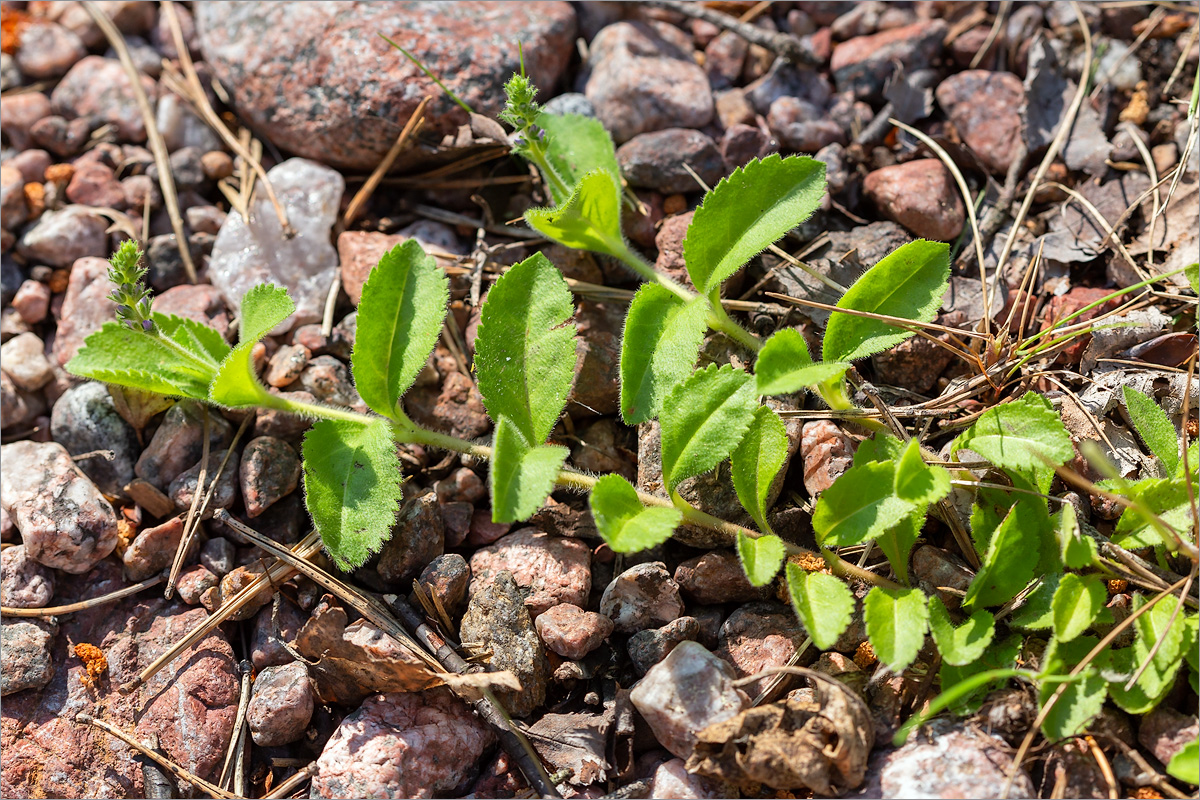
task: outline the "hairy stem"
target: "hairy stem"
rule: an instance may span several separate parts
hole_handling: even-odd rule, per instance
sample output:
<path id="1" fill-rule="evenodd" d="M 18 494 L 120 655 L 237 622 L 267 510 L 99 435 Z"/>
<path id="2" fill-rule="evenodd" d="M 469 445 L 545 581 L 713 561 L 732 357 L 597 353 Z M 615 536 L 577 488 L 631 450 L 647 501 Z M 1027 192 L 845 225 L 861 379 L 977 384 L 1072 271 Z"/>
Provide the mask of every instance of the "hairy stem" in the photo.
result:
<path id="1" fill-rule="evenodd" d="M 710 312 L 709 327 L 725 334 L 756 354 L 763 347 L 762 342 L 731 319 L 722 306 L 719 287 L 712 292 L 709 298 Z"/>

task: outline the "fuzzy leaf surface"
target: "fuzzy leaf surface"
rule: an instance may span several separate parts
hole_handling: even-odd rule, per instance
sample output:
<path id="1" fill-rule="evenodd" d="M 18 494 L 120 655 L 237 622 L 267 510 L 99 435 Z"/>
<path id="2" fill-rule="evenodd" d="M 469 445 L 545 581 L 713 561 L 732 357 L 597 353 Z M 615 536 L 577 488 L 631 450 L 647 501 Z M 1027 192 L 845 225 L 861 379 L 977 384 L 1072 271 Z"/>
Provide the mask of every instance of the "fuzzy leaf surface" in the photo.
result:
<path id="1" fill-rule="evenodd" d="M 525 212 L 525 221 L 534 229 L 551 239 L 569 248 L 587 250 L 619 257 L 625 249 L 620 226 L 620 190 L 615 178 L 606 169 L 597 169 L 584 176 L 566 201 L 552 208 L 531 209 Z"/>
<path id="2" fill-rule="evenodd" d="M 818 649 L 823 650 L 831 649 L 845 630 L 849 627 L 855 606 L 855 598 L 844 582 L 834 576 L 819 572 L 809 573 L 796 564 L 788 563 L 786 569 L 789 592 L 793 606 L 806 631 Z"/>
<path id="3" fill-rule="evenodd" d="M 902 500 L 917 505 L 926 505 L 940 501 L 949 494 L 951 487 L 949 472 L 939 466 L 926 464 L 921 453 L 919 442 L 915 438 L 909 442 L 900 458 L 896 463 L 894 489 L 895 495 Z"/>
<path id="4" fill-rule="evenodd" d="M 992 535 L 979 570 L 969 586 L 962 606 L 967 610 L 1003 604 L 1016 595 L 1033 577 L 1041 544 L 1040 517 L 1031 507 L 1036 500 L 1031 501 L 1023 498 L 1014 505 Z"/>
<path id="5" fill-rule="evenodd" d="M 908 564 L 910 554 L 921 533 L 925 518 L 925 508 L 920 507 L 889 527 L 881 534 L 875 538 L 875 542 L 888 560 L 897 576 L 904 582 L 908 582 Z"/>
<path id="6" fill-rule="evenodd" d="M 852 465 L 857 466 L 873 462 L 898 460 L 903 454 L 905 446 L 898 438 L 889 433 L 880 431 L 876 433 L 873 437 L 862 442 L 854 452 Z"/>
<path id="7" fill-rule="evenodd" d="M 500 523 L 523 521 L 537 512 L 551 492 L 559 472 L 569 452 L 565 447 L 550 445 L 531 445 L 515 424 L 504 415 L 496 421 L 491 467 L 489 471 L 493 521 Z"/>
<path id="8" fill-rule="evenodd" d="M 992 642 L 995 632 L 995 616 L 983 609 L 976 610 L 967 620 L 957 627 L 953 625 L 948 612 L 940 598 L 935 595 L 929 598 L 929 628 L 944 662 L 956 666 L 964 666 L 973 662 L 980 658 Z"/>
<path id="9" fill-rule="evenodd" d="M 535 446 L 545 441 L 562 413 L 574 374 L 576 325 L 570 320 L 574 313 L 573 298 L 561 274 L 543 254 L 538 253 L 509 269 L 493 286 L 482 309 L 476 342 L 475 364 L 479 388 L 489 415 L 495 420 L 503 416 L 510 420 L 528 443 Z"/>
<path id="10" fill-rule="evenodd" d="M 858 279 L 846 292 L 837 304 L 838 308 L 878 314 L 930 323 L 936 315 L 949 284 L 949 245 L 938 242 L 918 240 L 902 246 L 881 260 Z M 880 352 L 912 337 L 912 333 L 879 320 L 834 312 L 829 318 L 823 343 L 823 361 L 851 361 Z"/>
<path id="11" fill-rule="evenodd" d="M 209 326 L 191 319 L 156 312 L 151 315 L 155 325 L 160 332 L 187 350 L 208 360 L 218 365 L 229 353 L 231 348 L 219 331 Z"/>
<path id="12" fill-rule="evenodd" d="M 370 274 L 363 288 L 352 355 L 352 366 L 355 385 L 364 402 L 377 413 L 393 419 L 398 418 L 397 404 L 424 366 L 437 341 L 445 316 L 448 299 L 448 279 L 432 257 L 426 254 L 416 239 L 409 239 L 385 253 Z"/>
<path id="13" fill-rule="evenodd" d="M 303 445 L 304 482 L 307 507 L 326 548 L 339 569 L 348 570 L 361 565 L 389 538 L 402 498 L 402 474 L 390 425 L 382 419 L 365 425 L 346 421 L 320 420 L 306 433 Z"/>
<path id="14" fill-rule="evenodd" d="M 627 313 L 622 341 L 619 367 L 622 417 L 627 424 L 634 425 L 655 418 L 661 410 L 663 400 L 672 387 L 691 374 L 707 326 L 708 304 L 701 296 L 687 302 L 660 285 L 648 283 L 640 287 L 634 296 Z"/>
<path id="15" fill-rule="evenodd" d="M 1166 768 L 1167 773 L 1178 780 L 1193 785 L 1200 785 L 1200 742 L 1190 741 L 1172 757 Z"/>
<path id="16" fill-rule="evenodd" d="M 1123 393 L 1127 411 L 1139 436 L 1152 453 L 1160 459 L 1165 467 L 1168 475 L 1175 475 L 1179 465 L 1179 443 L 1174 426 L 1160 406 L 1151 398 L 1124 385 Z"/>
<path id="17" fill-rule="evenodd" d="M 812 522 L 817 541 L 822 547 L 842 547 L 855 545 L 876 538 L 902 518 L 914 510 L 914 505 L 897 497 L 894 492 L 895 462 L 881 461 L 851 467 L 828 488 L 821 493 L 812 517 Z"/>
<path id="18" fill-rule="evenodd" d="M 755 367 L 757 390 L 760 395 L 775 395 L 792 393 L 840 377 L 851 366 L 846 362 L 813 362 L 802 335 L 793 328 L 785 328 L 771 336 L 759 352 Z"/>
<path id="19" fill-rule="evenodd" d="M 763 532 L 770 532 L 771 528 L 767 521 L 767 502 L 773 482 L 788 457 L 788 438 L 784 423 L 772 409 L 766 406 L 758 406 L 754 412 L 754 418 L 742 439 L 731 455 L 732 482 L 740 502 Z"/>
<path id="20" fill-rule="evenodd" d="M 864 599 L 864 621 L 869 639 L 879 659 L 894 672 L 899 673 L 912 663 L 924 642 L 929 613 L 925 594 L 918 589 L 890 589 L 875 585 Z"/>
<path id="21" fill-rule="evenodd" d="M 674 387 L 667 397 L 660 415 L 663 481 L 672 490 L 683 480 L 707 472 L 730 455 L 751 424 L 757 406 L 753 378 L 741 370 L 714 364 L 696 372 Z"/>
<path id="22" fill-rule="evenodd" d="M 1140 500 L 1165 523 L 1181 533 L 1192 528 L 1191 503 L 1187 484 L 1183 478 L 1169 479 L 1147 478 L 1138 481 L 1128 487 L 1125 493 Z M 1131 549 L 1165 545 L 1164 537 L 1152 519 L 1141 513 L 1137 508 L 1129 507 L 1122 512 L 1112 538 L 1120 546 Z"/>
<path id="23" fill-rule="evenodd" d="M 551 166 L 569 187 L 574 188 L 586 174 L 601 168 L 614 176 L 620 176 L 620 168 L 616 159 L 613 141 L 605 126 L 597 119 L 577 114 L 554 114 L 543 112 L 536 117 L 535 124 L 546 132 L 548 145 L 546 155 Z M 557 184 L 547 180 L 545 184 L 551 192 L 554 205 L 561 205 L 569 199 L 569 195 L 562 195 Z"/>
<path id="24" fill-rule="evenodd" d="M 295 307 L 286 290 L 271 284 L 254 286 L 242 299 L 239 332 L 239 343 L 224 359 L 209 389 L 209 401 L 229 407 L 240 407 L 260 405 L 271 396 L 258 379 L 253 367 L 251 353 L 255 344 L 295 311 Z"/>
<path id="25" fill-rule="evenodd" d="M 599 533 L 614 552 L 625 553 L 637 552 L 657 545 L 667 540 L 682 521 L 682 513 L 674 508 L 644 506 L 638 496 L 635 488 L 621 476 L 609 473 L 598 480 L 591 493 L 589 503 Z"/>
<path id="26" fill-rule="evenodd" d="M 84 344 L 65 367 L 72 374 L 126 387 L 173 396 L 207 400 L 210 384 L 217 372 L 219 360 L 215 361 L 204 351 L 187 347 L 189 355 L 182 354 L 158 336 L 131 329 L 128 325 L 114 321 L 105 324 L 86 338 Z M 157 314 L 153 317 L 161 332 L 166 316 Z"/>
<path id="27" fill-rule="evenodd" d="M 1095 541 L 1090 537 L 1082 535 L 1074 507 L 1067 502 L 1056 516 L 1055 532 L 1060 546 L 1060 556 L 1064 566 L 1073 569 L 1082 569 L 1097 564 L 1098 555 Z"/>
<path id="28" fill-rule="evenodd" d="M 825 190 L 825 164 L 809 157 L 795 156 L 783 158 L 776 154 L 760 160 L 755 159 L 723 179 L 707 194 L 689 226 L 683 245 L 684 260 L 690 277 L 700 294 L 706 296 L 756 255 L 810 217 L 820 206 Z"/>
<path id="29" fill-rule="evenodd" d="M 1131 674 L 1148 661 L 1149 665 L 1129 691 L 1124 688 L 1128 678 L 1120 679 L 1110 683 L 1109 690 L 1116 704 L 1130 714 L 1144 714 L 1154 708 L 1171 689 L 1184 658 L 1183 646 L 1187 638 L 1185 616 L 1182 612 L 1175 614 L 1176 598 L 1168 596 L 1142 615 L 1134 622 L 1135 634 L 1134 643 L 1129 647 L 1114 652 L 1114 667 L 1119 671 Z M 1141 594 L 1135 596 L 1131 610 L 1136 611 L 1148 602 Z M 1154 658 L 1148 658 L 1154 649 Z"/>
<path id="30" fill-rule="evenodd" d="M 1028 392 L 1017 400 L 990 409 L 982 414 L 971 427 L 953 442 L 951 450 L 970 449 L 998 467 L 1028 473 L 1048 470 L 1048 466 L 1043 457 L 1057 467 L 1074 457 L 1070 435 L 1049 401 L 1033 392 Z"/>
<path id="31" fill-rule="evenodd" d="M 737 543 L 738 554 L 745 573 L 751 585 L 759 587 L 770 583 L 778 572 L 786 556 L 786 549 L 782 540 L 772 534 L 755 538 L 739 532 Z"/>
<path id="32" fill-rule="evenodd" d="M 1083 669 L 1077 679 L 1068 685 L 1041 725 L 1044 735 L 1053 740 L 1063 739 L 1081 734 L 1102 709 L 1108 693 L 1103 673 L 1111 661 L 1111 653 L 1105 651 L 1091 664 Z M 1044 671 L 1053 674 L 1067 674 L 1099 641 L 1094 637 L 1086 636 L 1065 643 L 1052 639 L 1043 656 Z M 1039 689 L 1039 703 L 1043 708 L 1059 686 L 1055 683 L 1044 683 Z"/>
<path id="33" fill-rule="evenodd" d="M 1089 628 L 1096 617 L 1104 607 L 1107 597 L 1106 587 L 1099 576 L 1093 575 L 1082 576 L 1074 573 L 1067 573 L 1062 576 L 1052 602 L 1052 617 L 1054 634 L 1060 642 L 1066 642 L 1076 638 Z"/>

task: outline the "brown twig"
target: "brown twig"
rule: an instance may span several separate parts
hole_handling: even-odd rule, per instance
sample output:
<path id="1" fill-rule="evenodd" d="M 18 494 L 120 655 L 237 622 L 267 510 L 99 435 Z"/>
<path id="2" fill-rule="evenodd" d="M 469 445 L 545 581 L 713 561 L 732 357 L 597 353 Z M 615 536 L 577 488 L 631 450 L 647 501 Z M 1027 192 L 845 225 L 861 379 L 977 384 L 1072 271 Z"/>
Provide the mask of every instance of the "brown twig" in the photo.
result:
<path id="1" fill-rule="evenodd" d="M 317 767 L 316 762 L 311 762 L 296 773 L 283 781 L 280 785 L 264 796 L 263 800 L 279 798 L 286 798 L 317 772 Z"/>
<path id="2" fill-rule="evenodd" d="M 395 142 L 364 183 L 355 194 L 343 215 L 342 222 L 343 229 L 348 228 L 355 220 L 365 206 L 383 178 L 390 169 L 410 139 L 424 122 L 423 112 L 433 97 L 427 95 L 420 102 L 409 118 Z"/>
<path id="3" fill-rule="evenodd" d="M 239 701 L 233 731 L 218 783 L 224 788 L 229 786 L 231 776 L 230 771 L 236 760 L 235 756 L 244 746 L 246 713 L 251 694 L 253 667 L 249 661 L 243 660 L 238 665 L 241 676 L 241 685 L 239 695 Z"/>
<path id="4" fill-rule="evenodd" d="M 765 48 L 787 61 L 800 65 L 812 67 L 821 66 L 823 62 L 809 45 L 796 37 L 786 33 L 770 31 L 749 23 L 741 22 L 737 18 L 709 8 L 702 4 L 677 0 L 648 0 L 649 4 L 674 11 L 688 17 L 708 22 L 724 30 L 731 31 L 748 42 Z"/>
<path id="5" fill-rule="evenodd" d="M 127 597 L 162 583 L 165 578 L 162 574 L 98 597 L 70 604 L 52 607 L 34 608 L 0 607 L 0 616 L 7 617 L 52 617 L 85 610 L 92 608 Z"/>
<path id="6" fill-rule="evenodd" d="M 193 284 L 197 282 L 197 275 L 179 206 L 175 185 L 169 162 L 169 154 L 163 138 L 157 126 L 154 113 L 140 80 L 141 76 L 133 61 L 123 36 L 106 14 L 99 10 L 92 0 L 83 0 L 84 8 L 101 29 L 115 51 L 128 77 L 132 91 L 142 116 L 147 135 L 147 139 L 158 170 L 161 192 L 170 220 L 184 268 L 189 280 Z"/>

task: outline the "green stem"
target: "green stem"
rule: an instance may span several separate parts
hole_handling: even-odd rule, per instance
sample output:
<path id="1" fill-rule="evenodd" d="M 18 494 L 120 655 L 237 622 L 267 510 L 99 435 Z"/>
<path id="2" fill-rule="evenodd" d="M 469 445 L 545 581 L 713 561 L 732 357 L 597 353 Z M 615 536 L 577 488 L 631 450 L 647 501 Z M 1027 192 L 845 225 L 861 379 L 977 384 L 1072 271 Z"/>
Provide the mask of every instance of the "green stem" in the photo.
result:
<path id="1" fill-rule="evenodd" d="M 526 143 L 525 152 L 521 153 L 527 160 L 532 161 L 543 176 L 553 187 L 553 195 L 565 197 L 571 196 L 572 190 L 549 162 L 545 146 L 535 137 L 530 135 L 528 127 L 520 132 Z"/>
<path id="2" fill-rule="evenodd" d="M 838 411 L 859 410 L 858 406 L 853 403 L 847 391 L 847 385 L 844 377 L 840 376 L 824 382 L 814 387 L 821 398 L 832 410 Z M 855 418 L 852 422 L 867 430 L 874 432 L 888 431 L 887 426 L 880 422 L 869 418 Z"/>
<path id="3" fill-rule="evenodd" d="M 709 296 L 710 312 L 709 326 L 713 329 L 724 333 L 751 351 L 757 353 L 763 346 L 761 341 L 732 320 L 728 315 L 721 304 L 720 291 L 718 286 Z"/>

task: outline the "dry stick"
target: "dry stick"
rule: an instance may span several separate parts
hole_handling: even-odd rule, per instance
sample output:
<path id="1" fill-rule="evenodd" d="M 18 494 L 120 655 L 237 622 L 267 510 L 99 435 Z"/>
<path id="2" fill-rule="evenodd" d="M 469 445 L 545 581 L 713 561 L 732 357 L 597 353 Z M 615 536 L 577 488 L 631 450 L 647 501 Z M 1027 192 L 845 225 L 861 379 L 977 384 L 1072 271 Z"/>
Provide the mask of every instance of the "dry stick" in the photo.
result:
<path id="1" fill-rule="evenodd" d="M 251 663 L 243 659 L 239 664 L 239 669 L 241 673 L 241 683 L 238 706 L 232 735 L 218 783 L 224 788 L 229 786 L 230 770 L 234 763 L 236 753 L 243 748 L 246 714 L 251 692 L 251 681 L 253 670 Z"/>
<path id="2" fill-rule="evenodd" d="M 1002 274 L 1003 268 L 1014 245 L 1022 223 L 1031 206 L 1040 182 L 1064 143 L 1086 96 L 1086 81 L 1081 80 L 1066 114 L 1061 121 L 1057 131 L 1037 169 L 1016 216 L 996 265 L 995 274 Z M 1093 55 L 1091 34 L 1077 0 L 1070 0 L 1080 26 L 1085 46 L 1085 56 L 1084 63 L 1090 65 Z"/>
<path id="3" fill-rule="evenodd" d="M 1150 765 L 1138 750 L 1119 738 L 1107 736 L 1137 768 L 1142 775 L 1148 776 L 1152 785 L 1165 795 L 1180 800 L 1189 800 L 1192 796 L 1180 791 L 1163 775 Z"/>
<path id="4" fill-rule="evenodd" d="M 1164 590 L 1113 627 L 1069 673 L 1067 678 L 1074 678 L 1090 665 L 1093 660 L 1144 613 L 1150 610 L 1161 600 L 1183 586 L 1187 578 L 1184 578 Z M 1018 749 L 1007 775 L 1006 782 L 1000 797 L 1007 798 L 1017 772 L 1025 757 L 1039 728 L 1070 685 L 1071 681 L 1064 681 L 1058 685 L 1046 704 L 1042 707 Z"/>
<path id="5" fill-rule="evenodd" d="M 193 284 L 197 282 L 196 268 L 192 260 L 189 244 L 184 227 L 166 145 L 156 123 L 155 116 L 140 80 L 140 75 L 133 61 L 123 36 L 107 15 L 98 9 L 92 0 L 83 0 L 83 6 L 100 28 L 117 54 L 128 77 L 146 129 L 148 143 L 153 154 L 158 171 L 161 191 L 176 239 L 176 243 L 189 281 Z"/>
<path id="6" fill-rule="evenodd" d="M 543 765 L 522 733 L 514 727 L 497 704 L 487 697 L 471 701 L 479 716 L 494 729 L 505 751 L 521 770 L 530 786 L 542 797 L 557 798 L 561 796 L 547 774 Z M 484 671 L 483 666 L 470 664 L 463 659 L 430 627 L 403 597 L 397 595 L 389 603 L 392 609 L 411 632 L 438 660 L 448 671 L 458 674 L 465 674 Z"/>
<path id="7" fill-rule="evenodd" d="M 80 713 L 75 718 L 76 722 L 93 726 L 117 738 L 171 772 L 178 778 L 204 790 L 210 797 L 237 800 L 237 796 L 195 775 L 189 771 L 146 747 L 129 735 L 105 721 L 97 719 L 86 713 Z"/>
<path id="8" fill-rule="evenodd" d="M 248 148 L 232 134 L 209 103 L 190 55 L 175 8 L 170 0 L 164 0 L 160 5 L 168 22 L 184 76 L 191 91 L 193 105 L 207 124 L 243 162 L 253 169 L 264 186 L 285 235 L 290 238 L 295 232 L 287 218 L 286 211 L 279 201 L 259 159 L 253 157 Z"/>
<path id="9" fill-rule="evenodd" d="M 1012 4 L 1012 0 L 1002 0 L 991 29 L 983 44 L 973 57 L 969 65 L 969 69 L 976 69 L 995 42 L 1000 32 L 1003 27 L 1005 18 Z"/>
<path id="10" fill-rule="evenodd" d="M 428 104 L 432 100 L 432 96 L 425 96 L 415 109 L 392 146 L 351 200 L 342 218 L 342 229 L 348 228 L 356 219 L 385 175 L 390 169 L 410 139 L 424 122 L 423 112 Z"/>
<path id="11" fill-rule="evenodd" d="M 120 694 L 130 694 L 151 678 L 167 665 L 242 608 L 267 584 L 277 584 L 291 577 L 296 571 L 294 567 L 282 561 L 277 561 L 262 574 L 257 576 L 238 593 L 226 601 L 202 623 L 186 635 L 144 669 L 132 680 L 119 687 Z M 311 533 L 293 547 L 291 553 L 300 558 L 308 558 L 320 549 L 320 540 L 316 533 Z"/>
<path id="12" fill-rule="evenodd" d="M 722 29 L 731 31 L 750 43 L 764 47 L 787 61 L 804 66 L 815 67 L 821 66 L 823 62 L 809 46 L 795 36 L 786 33 L 769 31 L 752 24 L 740 22 L 737 18 L 706 7 L 702 4 L 675 0 L 649 0 L 649 4 L 678 12 L 688 17 L 708 22 Z"/>
<path id="13" fill-rule="evenodd" d="M 98 597 L 70 604 L 52 607 L 34 608 L 0 607 L 0 616 L 7 617 L 46 617 L 57 616 L 85 610 L 103 605 L 137 593 L 145 589 L 151 588 L 164 581 L 164 576 L 160 574 L 154 577 Z"/>
<path id="14" fill-rule="evenodd" d="M 316 773 L 317 769 L 316 762 L 312 762 L 282 782 L 280 785 L 264 796 L 263 800 L 278 798 L 286 798 Z"/>
<path id="15" fill-rule="evenodd" d="M 979 225 L 979 234 L 982 241 L 990 243 L 1010 215 L 1012 203 L 1021 177 L 1024 173 L 1029 153 L 1025 139 L 1021 137 L 1018 141 L 1017 149 L 1005 178 L 1005 182 L 998 195 L 996 202 L 988 211 Z M 958 261 L 960 268 L 965 269 L 973 265 L 976 255 L 972 250 L 964 250 L 960 255 Z M 997 270 L 996 275 L 1001 275 Z"/>

